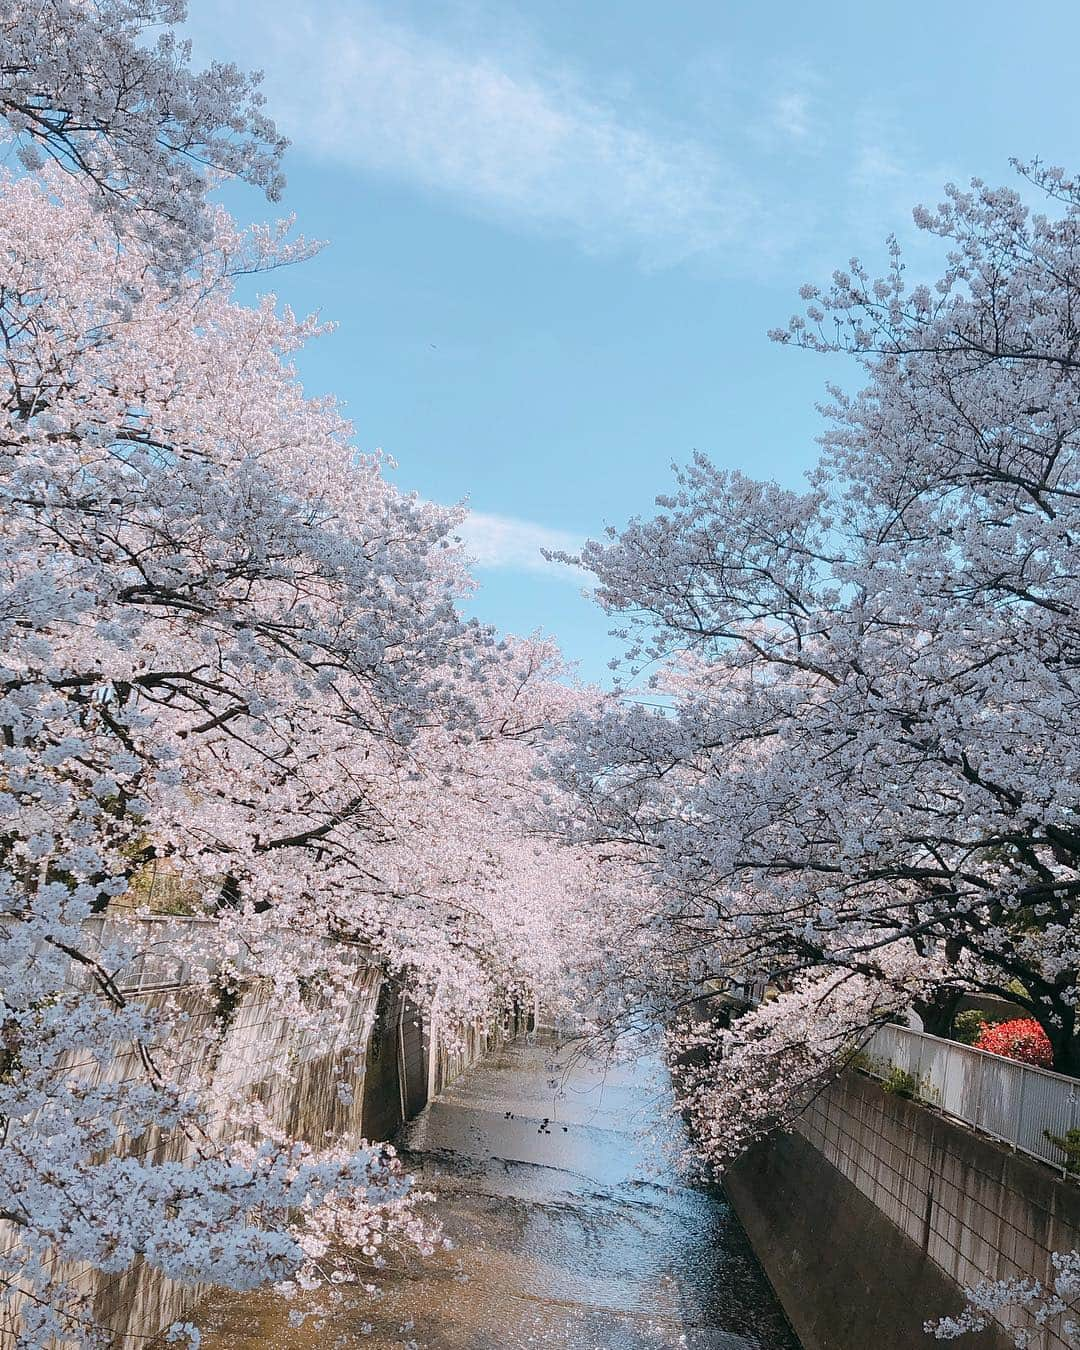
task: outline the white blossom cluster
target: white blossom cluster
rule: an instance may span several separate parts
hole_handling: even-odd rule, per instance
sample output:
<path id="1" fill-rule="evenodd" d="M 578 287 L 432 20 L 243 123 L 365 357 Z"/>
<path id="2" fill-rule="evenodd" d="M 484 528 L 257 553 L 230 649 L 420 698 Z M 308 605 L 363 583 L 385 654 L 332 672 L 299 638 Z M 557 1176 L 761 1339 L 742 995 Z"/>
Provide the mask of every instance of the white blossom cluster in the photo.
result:
<path id="1" fill-rule="evenodd" d="M 188 263 L 211 233 L 204 197 L 208 185 L 223 176 L 244 178 L 277 200 L 284 185 L 279 166 L 285 143 L 265 114 L 257 80 L 220 61 L 200 73 L 190 67 L 190 46 L 173 31 L 187 17 L 185 0 L 39 0 L 34 5 L 6 0 L 0 6 L 0 125 L 16 141 L 23 164 L 36 173 L 51 159 L 92 188 L 91 199 L 124 237 L 135 237 L 157 265 L 171 271 Z"/>
<path id="2" fill-rule="evenodd" d="M 983 1280 L 975 1289 L 967 1291 L 967 1305 L 958 1317 L 945 1317 L 926 1324 L 926 1331 L 942 1341 L 985 1330 L 997 1321 L 1007 1320 L 1013 1327 L 1013 1337 L 1017 1350 L 1037 1350 L 1047 1328 L 1057 1328 L 1068 1346 L 1080 1346 L 1080 1326 L 1075 1319 L 1075 1311 L 1080 1299 L 1080 1252 L 1052 1253 L 1054 1276 L 1050 1290 L 1037 1279 L 1019 1279 L 999 1281 Z M 1021 1313 L 1029 1325 L 1015 1327 L 1016 1313 Z"/>

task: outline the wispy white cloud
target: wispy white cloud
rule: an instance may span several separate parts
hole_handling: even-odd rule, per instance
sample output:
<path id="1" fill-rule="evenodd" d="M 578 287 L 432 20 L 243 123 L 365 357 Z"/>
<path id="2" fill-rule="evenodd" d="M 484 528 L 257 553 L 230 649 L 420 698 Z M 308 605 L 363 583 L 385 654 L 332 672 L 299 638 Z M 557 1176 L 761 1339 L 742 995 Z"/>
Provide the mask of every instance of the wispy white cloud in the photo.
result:
<path id="1" fill-rule="evenodd" d="M 942 199 L 943 184 L 959 176 L 955 165 L 936 155 L 930 159 L 906 130 L 901 113 L 881 103 L 869 101 L 855 110 L 852 118 L 853 150 L 846 181 L 847 217 L 854 237 L 864 240 L 858 250 L 866 251 L 890 232 L 898 236 L 910 261 L 917 259 L 928 264 L 943 252 L 939 240 L 916 229 L 912 222 L 912 208 L 919 204 L 934 205 Z"/>
<path id="2" fill-rule="evenodd" d="M 788 89 L 778 94 L 773 102 L 772 109 L 772 124 L 775 129 L 791 140 L 804 141 L 809 137 L 811 131 L 810 98 L 804 90 Z"/>
<path id="3" fill-rule="evenodd" d="M 573 553 L 580 549 L 583 539 L 568 532 L 510 516 L 471 511 L 457 530 L 477 568 L 521 571 L 548 574 L 580 587 L 586 576 L 580 569 L 546 560 L 541 550 L 561 551 Z"/>
<path id="4" fill-rule="evenodd" d="M 533 48 L 487 52 L 388 18 L 369 3 L 342 4 L 339 0 L 267 0 L 254 26 L 246 0 L 225 0 L 216 14 L 214 44 L 236 47 L 237 30 L 243 26 L 243 63 L 264 66 L 270 106 L 298 147 L 327 161 L 391 176 L 461 203 L 480 214 L 570 238 L 588 251 L 631 252 L 647 266 L 667 264 L 715 250 L 743 235 L 755 204 L 741 177 L 715 148 L 681 131 L 643 119 L 628 98 L 616 105 L 588 89 L 583 78 Z"/>
<path id="5" fill-rule="evenodd" d="M 829 122 L 828 111 L 823 98 L 827 85 L 822 72 L 808 60 L 791 57 L 772 61 L 763 91 L 763 116 L 758 128 L 760 140 L 773 149 L 794 150 L 815 153 L 823 149 L 829 137 Z"/>
<path id="6" fill-rule="evenodd" d="M 686 65 L 681 98 L 645 96 L 632 71 L 576 67 L 544 47 L 515 6 L 498 7 L 498 23 L 481 20 L 485 0 L 451 0 L 445 7 L 384 0 L 219 0 L 193 7 L 192 34 L 204 60 L 215 54 L 264 70 L 268 107 L 300 152 L 330 167 L 401 183 L 489 222 L 566 239 L 585 252 L 630 258 L 649 269 L 692 261 L 703 275 L 809 276 L 821 261 L 828 271 L 855 248 L 868 252 L 889 229 L 904 233 L 913 203 L 939 193 L 941 177 L 902 116 L 878 91 L 855 105 L 838 100 L 836 78 L 799 52 L 750 54 L 733 46 L 707 46 Z"/>

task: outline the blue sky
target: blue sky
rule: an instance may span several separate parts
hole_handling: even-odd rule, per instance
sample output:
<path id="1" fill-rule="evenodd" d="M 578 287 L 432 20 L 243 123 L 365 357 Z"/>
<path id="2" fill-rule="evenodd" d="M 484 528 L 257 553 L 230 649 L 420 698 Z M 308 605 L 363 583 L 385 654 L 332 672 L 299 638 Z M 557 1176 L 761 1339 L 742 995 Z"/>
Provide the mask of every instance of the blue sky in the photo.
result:
<path id="1" fill-rule="evenodd" d="M 311 391 L 332 391 L 347 403 L 362 450 L 381 448 L 397 460 L 400 486 L 440 501 L 470 501 L 469 541 L 478 561 L 474 612 L 508 631 L 553 633 L 587 678 L 602 679 L 615 651 L 603 614 L 580 595 L 581 580 L 543 563 L 540 545 L 566 546 L 643 511 L 670 485 L 670 464 L 701 448 L 720 463 L 795 485 L 814 456 L 823 383 L 856 377 L 846 362 L 774 347 L 765 333 L 796 309 L 799 283 L 823 280 L 854 253 L 874 263 L 890 229 L 911 245 L 910 272 L 933 267 L 933 250 L 909 226 L 913 204 L 938 201 L 945 180 L 1010 180 L 1009 156 L 1035 156 L 1080 171 L 1075 94 L 1080 13 L 1067 3 L 792 3 L 598 3 L 582 0 L 349 3 L 330 0 L 192 0 L 190 30 L 199 58 L 219 57 L 264 70 L 269 109 L 292 140 L 285 205 L 306 235 L 331 241 L 320 257 L 275 277 L 274 288 L 294 306 L 338 321 L 339 330 L 304 354 L 301 374 Z M 265 218 L 266 203 L 230 194 L 237 213 Z"/>

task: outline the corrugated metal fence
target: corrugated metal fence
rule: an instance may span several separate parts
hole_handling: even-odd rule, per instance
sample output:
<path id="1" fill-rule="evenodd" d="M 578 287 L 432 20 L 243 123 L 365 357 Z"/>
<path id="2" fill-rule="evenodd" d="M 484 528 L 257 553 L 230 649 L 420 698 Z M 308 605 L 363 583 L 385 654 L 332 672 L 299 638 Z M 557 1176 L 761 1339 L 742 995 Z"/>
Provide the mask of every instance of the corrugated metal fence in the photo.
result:
<path id="1" fill-rule="evenodd" d="M 879 1028 L 865 1045 L 866 1067 L 877 1076 L 885 1077 L 891 1067 L 909 1074 L 914 1081 L 914 1096 L 968 1125 L 1058 1168 L 1064 1168 L 1065 1153 L 1046 1136 L 1065 1136 L 1069 1129 L 1080 1127 L 1080 1081 L 898 1025 Z"/>

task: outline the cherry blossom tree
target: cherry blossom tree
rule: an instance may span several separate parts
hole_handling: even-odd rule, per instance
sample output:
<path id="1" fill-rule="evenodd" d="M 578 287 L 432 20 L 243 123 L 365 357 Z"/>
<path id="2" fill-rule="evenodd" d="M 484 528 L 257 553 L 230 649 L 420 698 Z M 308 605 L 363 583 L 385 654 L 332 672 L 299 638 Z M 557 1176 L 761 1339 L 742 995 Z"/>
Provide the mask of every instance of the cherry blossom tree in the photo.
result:
<path id="1" fill-rule="evenodd" d="M 198 75 L 171 29 L 150 42 L 150 29 L 183 20 L 182 3 L 47 0 L 34 11 L 0 5 L 0 114 L 18 145 L 26 176 L 0 179 L 4 424 L 0 453 L 0 969 L 0 1221 L 0 1303 L 17 1306 L 22 1344 L 109 1342 L 62 1271 L 76 1264 L 118 1274 L 140 1260 L 181 1281 L 309 1287 L 324 1276 L 327 1251 L 434 1241 L 406 1176 L 385 1146 L 319 1148 L 285 1135 L 250 1100 L 200 1067 L 176 1003 L 152 1008 L 124 992 L 147 875 L 166 872 L 204 924 L 170 927 L 165 957 L 222 980 L 261 980 L 287 1016 L 361 1052 L 366 1026 L 352 1014 L 359 958 L 407 981 L 417 999 L 437 1002 L 444 1030 L 560 977 L 568 934 L 591 880 L 589 856 L 544 833 L 538 813 L 537 755 L 593 697 L 568 685 L 555 648 L 541 640 L 502 642 L 458 612 L 471 584 L 453 531 L 461 515 L 396 491 L 380 458 L 359 456 L 333 400 L 305 398 L 290 358 L 323 327 L 264 300 L 246 309 L 232 299 L 233 278 L 307 255 L 281 228 L 240 231 L 204 198 L 222 175 L 240 176 L 278 195 L 281 141 L 263 115 L 255 82 L 220 64 Z M 165 1162 L 130 1143 L 174 1132 L 191 1143 L 183 1161 Z M 105 912 L 112 922 L 104 947 L 86 921 Z M 137 1072 L 112 1071 L 127 1056 Z"/>
<path id="2" fill-rule="evenodd" d="M 443 1009 L 447 1020 L 489 1012 L 499 999 L 555 974 L 557 916 L 575 888 L 574 851 L 544 840 L 530 822 L 538 786 L 531 769 L 541 743 L 586 697 L 563 684 L 555 651 L 543 642 L 499 643 L 457 609 L 469 582 L 452 532 L 460 515 L 396 492 L 378 460 L 358 457 L 334 402 L 304 397 L 288 359 L 319 327 L 265 301 L 248 310 L 232 302 L 231 277 L 291 256 L 267 231 L 244 237 L 219 213 L 196 266 L 157 280 L 136 237 L 119 249 L 88 188 L 56 171 L 0 182 L 0 246 L 8 263 L 0 305 L 6 376 L 0 478 L 0 624 L 3 630 L 0 711 L 0 957 L 3 979 L 0 1213 L 14 1231 L 0 1258 L 0 1281 L 18 1294 L 28 1345 L 55 1336 L 90 1345 L 98 1336 L 75 1292 L 56 1278 L 56 1258 L 118 1272 L 140 1258 L 177 1279 L 245 1286 L 303 1271 L 312 1246 L 379 1228 L 428 1244 L 404 1177 L 381 1148 L 324 1152 L 267 1131 L 257 1145 L 215 1143 L 206 1123 L 248 1103 L 208 1098 L 209 1083 L 182 1076 L 169 1051 L 171 1016 L 124 997 L 122 973 L 137 944 L 118 923 L 110 947 L 95 949 L 85 923 L 96 912 L 121 917 L 147 865 L 171 868 L 212 926 L 176 927 L 171 957 L 215 955 L 249 980 L 264 979 L 289 1014 L 321 1019 L 338 1040 L 354 990 L 356 944 Z M 194 1157 L 182 1165 L 133 1156 L 124 1142 L 151 1130 L 180 1130 L 194 1138 Z M 126 1046 L 135 1045 L 142 1072 L 116 1083 L 106 1066 Z M 70 1070 L 73 1059 L 102 1066 L 93 1083 Z"/>
<path id="3" fill-rule="evenodd" d="M 442 1025 L 491 1014 L 501 1002 L 542 989 L 549 1004 L 559 998 L 570 965 L 581 952 L 570 929 L 592 902 L 596 883 L 590 856 L 551 836 L 542 800 L 549 788 L 537 777 L 537 768 L 571 718 L 597 703 L 595 692 L 573 685 L 553 642 L 533 638 L 508 640 L 470 691 L 471 721 L 466 725 L 443 722 L 426 726 L 407 749 L 403 771 L 395 775 L 387 763 L 372 773 L 371 800 L 378 802 L 379 831 L 366 830 L 352 856 L 343 855 L 333 863 L 333 880 L 317 903 L 320 917 L 329 913 L 334 931 L 369 943 L 386 966 L 405 980 L 415 998 L 438 1001 Z"/>
<path id="4" fill-rule="evenodd" d="M 463 696 L 442 697 L 443 670 L 468 683 L 486 643 L 456 617 L 443 547 L 453 517 L 396 495 L 373 462 L 357 463 L 333 404 L 303 399 L 284 358 L 314 327 L 264 305 L 246 312 L 229 301 L 230 269 L 265 257 L 265 238 L 248 245 L 219 217 L 213 247 L 181 285 L 154 283 L 133 240 L 122 251 L 84 186 L 53 171 L 44 181 L 6 179 L 0 191 L 5 359 L 0 622 L 3 628 L 0 902 L 4 1059 L 1 1087 L 0 1212 L 16 1231 L 0 1258 L 0 1279 L 19 1294 L 28 1345 L 54 1335 L 92 1342 L 83 1307 L 55 1278 L 56 1257 L 119 1272 L 139 1256 L 175 1278 L 245 1284 L 284 1277 L 304 1260 L 290 1218 L 299 1205 L 343 1193 L 369 1210 L 400 1203 L 408 1187 L 375 1150 L 321 1158 L 296 1141 L 268 1143 L 247 1156 L 200 1143 L 189 1166 L 134 1159 L 122 1144 L 153 1127 L 205 1135 L 205 1107 L 157 1053 L 168 1027 L 123 996 L 117 977 L 131 951 L 91 951 L 83 922 L 128 890 L 134 870 L 152 858 L 173 858 L 211 906 L 236 916 L 230 941 L 243 941 L 242 916 L 282 903 L 275 952 L 293 951 L 293 972 L 311 963 L 319 933 L 294 923 L 303 881 L 283 889 L 284 855 L 307 858 L 370 810 L 361 782 L 335 777 L 348 742 L 353 765 L 377 742 L 392 761 L 430 717 L 464 718 Z M 126 1044 L 138 1046 L 145 1072 L 119 1084 L 67 1071 L 72 1059 L 104 1065 Z M 272 962 L 265 921 L 250 954 L 254 975 Z M 72 988 L 72 962 L 86 970 L 91 987 Z M 319 771 L 318 745 L 340 754 Z"/>
<path id="5" fill-rule="evenodd" d="M 1078 430 L 1077 297 L 1080 292 L 1080 183 L 1034 164 L 1023 169 L 1026 189 L 1043 195 L 1043 214 L 1012 189 L 949 188 L 943 206 L 915 217 L 949 252 L 936 284 L 909 287 L 898 245 L 881 280 L 855 262 L 826 288 L 804 287 L 807 312 L 775 335 L 782 342 L 856 357 L 865 385 L 854 395 L 832 386 L 821 459 L 802 492 L 753 481 L 696 455 L 654 515 L 586 545 L 578 561 L 597 577 L 599 602 L 620 620 L 634 663 L 655 663 L 653 708 L 631 699 L 579 721 L 574 749 L 557 757 L 554 771 L 578 798 L 566 831 L 639 871 L 648 900 L 632 919 L 633 970 L 605 969 L 613 1018 L 670 1012 L 764 975 L 791 994 L 734 1022 L 722 1074 L 753 1099 L 763 1046 L 788 1005 L 804 1009 L 815 996 L 834 1025 L 851 979 L 880 994 L 852 1000 L 847 1032 L 831 1032 L 834 1050 L 856 1041 L 883 1006 L 895 1013 L 896 961 L 905 969 L 906 998 L 932 1030 L 944 1028 L 960 992 L 978 990 L 1018 1001 L 1047 1031 L 1059 1069 L 1080 1071 L 1076 1025 L 1080 840 L 1076 828 Z M 734 1148 L 746 1139 L 745 1116 L 729 1122 Z M 778 1104 L 770 1087 L 761 1127 L 776 1119 Z"/>
<path id="6" fill-rule="evenodd" d="M 275 201 L 284 187 L 279 164 L 285 143 L 265 114 L 257 77 L 243 75 L 235 66 L 216 62 L 200 73 L 190 69 L 190 46 L 174 30 L 187 17 L 185 0 L 38 0 L 33 5 L 6 0 L 0 6 L 0 124 L 15 138 L 23 163 L 34 172 L 49 158 L 93 187 L 91 199 L 123 235 L 137 237 L 156 263 L 172 269 L 189 261 L 212 230 L 203 199 L 210 183 L 224 176 L 238 177 L 259 186 Z"/>

